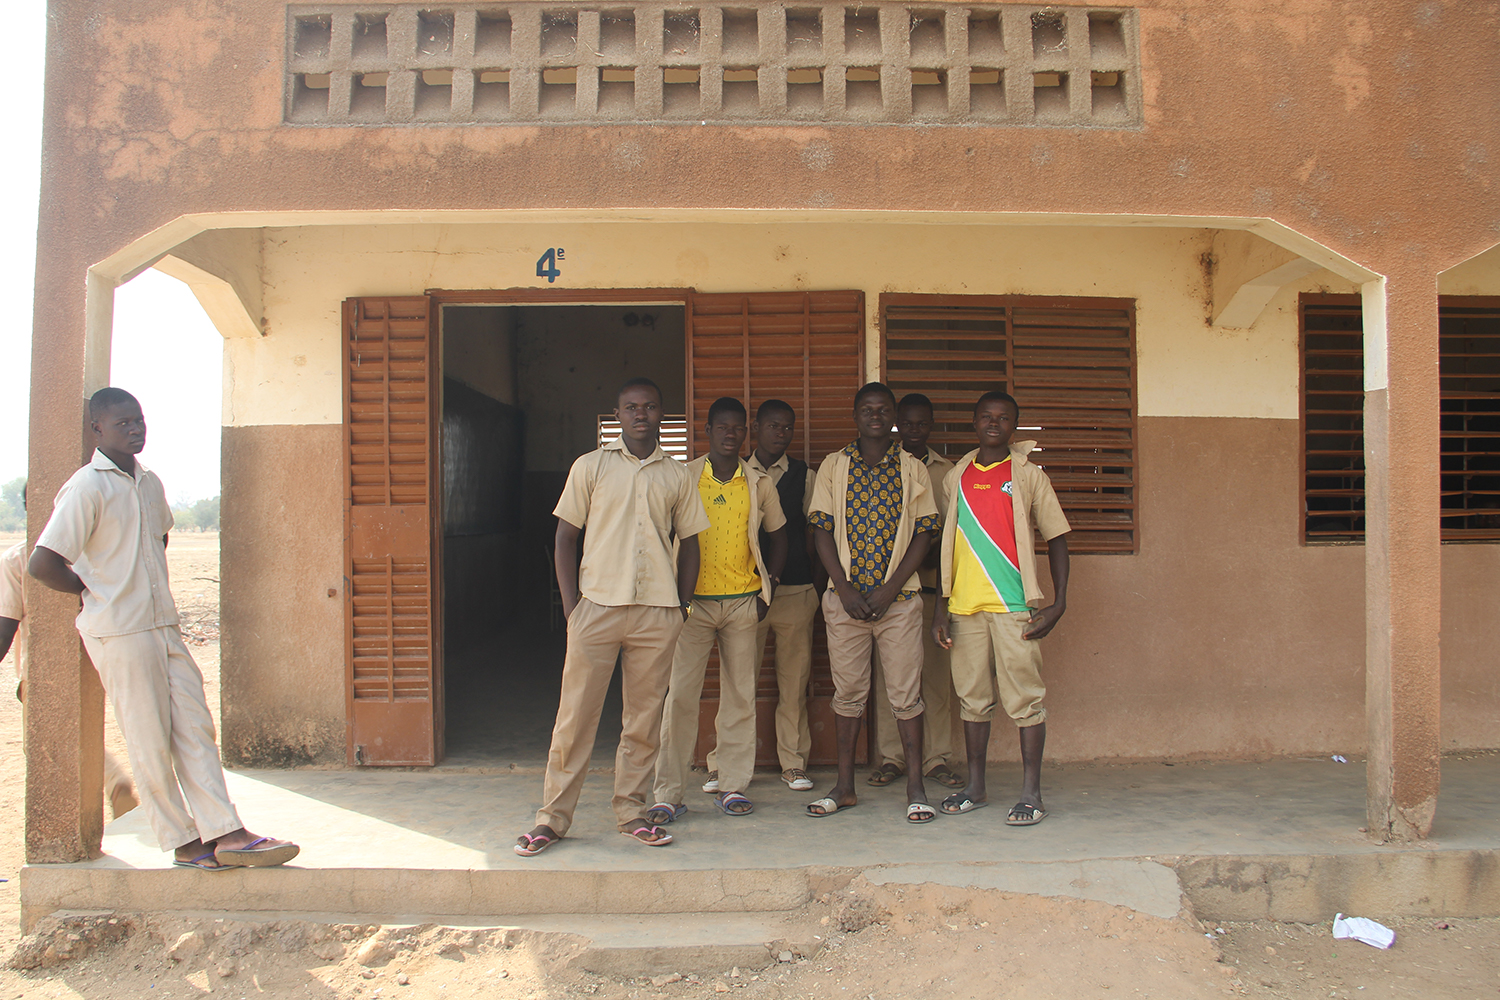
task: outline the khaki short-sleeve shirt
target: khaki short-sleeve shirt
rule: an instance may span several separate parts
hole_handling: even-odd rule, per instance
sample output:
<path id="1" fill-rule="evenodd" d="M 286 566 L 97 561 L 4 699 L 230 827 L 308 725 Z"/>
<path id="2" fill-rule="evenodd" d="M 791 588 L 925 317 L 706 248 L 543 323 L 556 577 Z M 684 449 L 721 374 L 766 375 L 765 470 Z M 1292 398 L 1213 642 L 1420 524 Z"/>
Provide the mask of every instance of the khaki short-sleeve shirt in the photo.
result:
<path id="1" fill-rule="evenodd" d="M 76 621 L 79 631 L 95 637 L 122 635 L 180 623 L 170 590 L 163 538 L 175 524 L 160 479 L 137 461 L 135 476 L 125 473 L 97 449 L 91 462 L 76 472 L 64 485 L 55 499 L 53 513 L 35 544 L 52 550 L 69 563 L 84 583 L 83 609 Z"/>
<path id="2" fill-rule="evenodd" d="M 27 651 L 27 624 L 25 614 L 23 590 L 23 576 L 26 559 L 25 541 L 17 543 L 0 554 L 0 617 L 12 619 L 19 623 L 11 648 L 13 661 L 18 678 L 25 679 Z"/>
<path id="3" fill-rule="evenodd" d="M 586 531 L 579 581 L 580 595 L 602 606 L 644 605 L 662 607 L 680 607 L 673 540 L 695 536 L 710 526 L 695 481 L 682 464 L 667 456 L 659 447 L 643 461 L 634 457 L 620 438 L 575 460 L 553 515 Z"/>

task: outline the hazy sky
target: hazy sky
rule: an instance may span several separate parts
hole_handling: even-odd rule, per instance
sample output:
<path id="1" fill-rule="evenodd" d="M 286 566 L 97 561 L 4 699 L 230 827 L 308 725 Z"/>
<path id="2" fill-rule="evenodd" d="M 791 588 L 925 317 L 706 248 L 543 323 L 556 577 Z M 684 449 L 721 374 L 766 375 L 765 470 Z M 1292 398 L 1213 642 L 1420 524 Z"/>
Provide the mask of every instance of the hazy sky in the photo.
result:
<path id="1" fill-rule="evenodd" d="M 185 285 L 160 273 L 149 270 L 116 292 L 111 382 L 132 391 L 142 402 L 148 422 L 148 444 L 141 460 L 160 474 L 173 501 L 215 496 L 219 491 L 219 433 L 221 408 L 222 340 Z M 40 166 L 43 48 L 14 50 L 8 75 L 10 151 L 0 162 L 0 178 L 5 196 L 0 199 L 0 299 L 13 304 L 11 323 L 0 326 L 0 427 L 0 483 L 26 475 L 31 322 Z M 47 5 L 39 0 L 13 4 L 11 34 L 16 39 L 42 38 Z"/>

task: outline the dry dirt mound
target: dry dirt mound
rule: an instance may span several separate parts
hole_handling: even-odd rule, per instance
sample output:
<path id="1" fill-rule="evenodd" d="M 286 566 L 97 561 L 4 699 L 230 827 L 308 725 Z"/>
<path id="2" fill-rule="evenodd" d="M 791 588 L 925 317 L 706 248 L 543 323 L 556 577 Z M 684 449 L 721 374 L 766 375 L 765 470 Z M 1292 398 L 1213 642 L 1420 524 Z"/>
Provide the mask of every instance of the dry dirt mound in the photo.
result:
<path id="1" fill-rule="evenodd" d="M 1103 904 L 934 887 L 869 886 L 858 879 L 848 888 L 825 896 L 804 915 L 821 933 L 820 950 L 805 957 L 781 950 L 766 969 L 727 969 L 715 974 L 672 972 L 633 980 L 596 975 L 577 967 L 586 942 L 577 937 L 504 929 L 470 930 L 434 926 L 394 927 L 290 921 L 259 923 L 205 918 L 194 920 L 126 915 L 91 915 L 46 920 L 16 948 L 6 980 L 22 989 L 60 982 L 82 997 L 201 996 L 206 991 L 265 996 L 448 997 L 474 995 L 533 998 L 579 993 L 603 998 L 694 997 L 733 992 L 744 1000 L 788 1000 L 792 997 L 913 998 L 1036 996 L 1063 998 L 1098 996 L 1098 990 L 1148 988 L 1150 997 L 1221 997 L 1230 980 L 1219 972 L 1217 947 L 1189 920 L 1161 920 Z"/>
<path id="2" fill-rule="evenodd" d="M 603 977 L 580 968 L 586 942 L 575 936 L 506 929 L 469 929 L 435 926 L 393 927 L 289 921 L 261 923 L 205 918 L 193 920 L 127 915 L 91 915 L 47 920 L 19 944 L 0 982 L 3 997 L 198 998 L 210 993 L 284 1000 L 295 998 L 441 998 L 478 996 L 525 1000 L 591 996 L 607 1000 L 693 1000 L 733 993 L 733 1000 L 1000 1000 L 1004 998 L 1205 1000 L 1235 995 L 1298 1000 L 1384 996 L 1447 1000 L 1500 994 L 1500 920 L 1395 920 L 1398 946 L 1387 953 L 1330 937 L 1328 926 L 1255 923 L 1204 925 L 1188 916 L 1168 921 L 1107 904 L 936 886 L 872 886 L 858 879 L 822 897 L 801 916 L 817 933 L 805 957 L 788 950 L 772 955 L 769 967 L 692 972 L 666 969 L 646 978 Z"/>

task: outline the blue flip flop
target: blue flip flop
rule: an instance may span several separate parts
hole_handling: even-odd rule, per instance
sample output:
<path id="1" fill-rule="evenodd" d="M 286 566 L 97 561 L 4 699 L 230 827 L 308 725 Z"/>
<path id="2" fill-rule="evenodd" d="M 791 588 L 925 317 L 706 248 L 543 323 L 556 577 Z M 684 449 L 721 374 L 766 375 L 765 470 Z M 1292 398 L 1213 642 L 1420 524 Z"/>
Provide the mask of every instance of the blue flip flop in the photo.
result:
<path id="1" fill-rule="evenodd" d="M 685 803 L 675 805 L 663 802 L 659 802 L 651 806 L 646 812 L 647 821 L 656 825 L 665 825 L 673 822 L 685 815 L 688 810 Z"/>
<path id="2" fill-rule="evenodd" d="M 754 805 L 748 797 L 738 792 L 725 792 L 715 796 L 714 801 L 725 815 L 738 817 L 750 814 L 754 811 Z M 731 809 L 730 806 L 743 804 L 746 808 Z"/>
<path id="3" fill-rule="evenodd" d="M 213 851 L 210 850 L 198 857 L 190 860 L 173 859 L 173 865 L 178 867 L 191 868 L 206 871 L 224 871 L 241 866 L 224 864 L 218 862 Z"/>

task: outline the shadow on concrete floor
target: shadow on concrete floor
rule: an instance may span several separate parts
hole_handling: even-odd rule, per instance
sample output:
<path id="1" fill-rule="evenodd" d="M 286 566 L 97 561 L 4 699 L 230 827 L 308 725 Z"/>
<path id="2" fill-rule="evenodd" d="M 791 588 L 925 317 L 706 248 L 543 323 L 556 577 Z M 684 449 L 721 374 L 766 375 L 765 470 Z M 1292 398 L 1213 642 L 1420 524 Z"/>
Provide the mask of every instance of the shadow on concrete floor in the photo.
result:
<path id="1" fill-rule="evenodd" d="M 446 654 L 447 752 L 441 766 L 446 768 L 541 769 L 545 764 L 558 707 L 562 667 L 566 648 L 565 631 L 549 631 L 541 618 L 535 627 L 519 625 Z M 596 740 L 593 760 L 594 766 L 611 766 L 620 735 L 622 706 L 619 669 L 610 684 Z"/>

